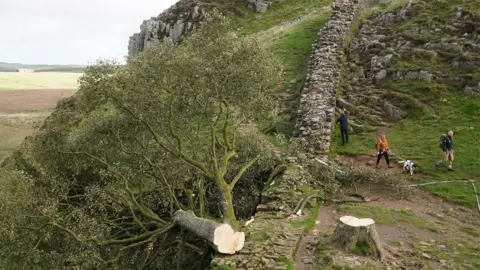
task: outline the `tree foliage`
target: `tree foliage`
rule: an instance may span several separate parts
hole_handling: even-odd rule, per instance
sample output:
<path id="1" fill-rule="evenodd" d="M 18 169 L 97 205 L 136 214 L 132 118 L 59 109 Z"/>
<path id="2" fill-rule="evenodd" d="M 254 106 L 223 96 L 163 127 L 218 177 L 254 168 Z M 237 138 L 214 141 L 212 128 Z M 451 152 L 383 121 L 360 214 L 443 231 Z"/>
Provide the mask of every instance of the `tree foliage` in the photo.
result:
<path id="1" fill-rule="evenodd" d="M 199 216 L 222 219 L 235 227 L 237 222 L 234 212 L 232 193 L 236 184 L 248 177 L 256 177 L 274 166 L 272 146 L 258 134 L 254 121 L 268 118 L 276 112 L 267 92 L 277 81 L 279 76 L 278 62 L 254 39 L 237 37 L 224 18 L 216 16 L 178 46 L 167 43 L 159 43 L 143 52 L 123 66 L 103 60 L 88 68 L 80 80 L 80 89 L 76 95 L 59 103 L 55 111 L 13 157 L 15 164 L 1 180 L 2 191 L 0 219 L 7 224 L 0 232 L 0 238 L 9 237 L 7 241 L 0 243 L 0 263 L 12 263 L 16 258 L 33 268 L 38 264 L 40 269 L 58 269 L 73 266 L 85 269 L 119 265 L 132 268 L 149 269 L 165 264 L 164 258 L 179 257 L 179 268 L 186 263 L 187 253 L 203 258 L 207 258 L 207 249 L 201 241 L 191 242 L 193 236 L 174 227 L 171 221 L 174 211 L 181 209 L 191 209 Z M 210 206 L 220 201 L 219 216 Z M 8 244 L 18 246 L 13 252 L 8 250 Z M 153 249 L 146 248 L 149 243 L 153 243 Z"/>

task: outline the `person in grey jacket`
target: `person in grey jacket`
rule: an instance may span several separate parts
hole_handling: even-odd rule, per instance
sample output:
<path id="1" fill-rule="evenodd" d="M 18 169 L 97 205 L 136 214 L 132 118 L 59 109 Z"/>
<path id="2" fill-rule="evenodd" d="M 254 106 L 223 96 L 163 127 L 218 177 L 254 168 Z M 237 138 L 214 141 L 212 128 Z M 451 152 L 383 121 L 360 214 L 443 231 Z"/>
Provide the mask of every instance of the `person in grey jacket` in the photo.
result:
<path id="1" fill-rule="evenodd" d="M 340 128 L 342 141 L 342 146 L 346 144 L 344 143 L 348 143 L 349 139 L 348 132 L 348 115 L 346 110 L 344 108 L 343 114 L 337 119 L 336 123 L 338 123 L 340 124 Z"/>
<path id="2" fill-rule="evenodd" d="M 435 166 L 437 168 L 438 168 L 440 164 L 444 162 L 448 163 L 448 171 L 456 171 L 453 167 L 454 156 L 453 143 L 453 131 L 452 130 L 448 131 L 447 136 L 444 137 L 441 143 L 441 147 L 443 152 L 443 159 L 437 162 Z"/>

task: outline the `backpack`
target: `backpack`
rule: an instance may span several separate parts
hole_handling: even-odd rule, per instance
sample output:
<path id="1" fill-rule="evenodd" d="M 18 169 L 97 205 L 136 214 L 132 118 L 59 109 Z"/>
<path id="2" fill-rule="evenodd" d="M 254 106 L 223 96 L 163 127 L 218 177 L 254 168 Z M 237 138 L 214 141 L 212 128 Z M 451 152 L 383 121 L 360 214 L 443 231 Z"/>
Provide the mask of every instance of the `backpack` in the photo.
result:
<path id="1" fill-rule="evenodd" d="M 440 149 L 444 150 L 443 149 L 443 144 L 446 139 L 447 139 L 447 135 L 446 134 L 442 134 L 440 137 L 439 144 Z"/>

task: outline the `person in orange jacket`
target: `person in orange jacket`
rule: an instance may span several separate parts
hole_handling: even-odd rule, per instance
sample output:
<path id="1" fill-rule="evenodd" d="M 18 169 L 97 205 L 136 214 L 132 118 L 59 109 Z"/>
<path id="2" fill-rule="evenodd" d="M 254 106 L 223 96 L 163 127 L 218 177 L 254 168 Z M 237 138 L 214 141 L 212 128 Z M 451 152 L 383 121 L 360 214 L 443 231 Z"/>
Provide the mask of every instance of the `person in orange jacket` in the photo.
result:
<path id="1" fill-rule="evenodd" d="M 387 142 L 385 134 L 381 134 L 377 142 L 377 155 L 376 168 L 379 168 L 379 163 L 383 155 L 385 158 L 387 165 L 388 168 L 392 168 L 390 165 L 389 156 L 388 151 L 389 153 L 390 149 Z"/>

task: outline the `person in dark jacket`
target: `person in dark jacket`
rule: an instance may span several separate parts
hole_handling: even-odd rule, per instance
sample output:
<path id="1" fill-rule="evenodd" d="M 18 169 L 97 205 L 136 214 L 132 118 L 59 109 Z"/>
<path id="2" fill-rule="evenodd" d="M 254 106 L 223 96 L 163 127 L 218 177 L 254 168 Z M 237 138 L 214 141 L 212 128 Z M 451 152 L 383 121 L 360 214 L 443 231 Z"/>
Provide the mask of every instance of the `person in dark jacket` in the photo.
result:
<path id="1" fill-rule="evenodd" d="M 436 167 L 437 169 L 439 165 L 444 162 L 448 162 L 448 170 L 450 171 L 454 171 L 453 166 L 454 157 L 453 152 L 454 154 L 453 147 L 453 131 L 450 130 L 444 138 L 442 142 L 443 157 L 444 158 L 436 163 Z"/>
<path id="2" fill-rule="evenodd" d="M 338 118 L 336 122 L 340 124 L 340 128 L 342 141 L 342 147 L 346 142 L 347 144 L 349 139 L 348 134 L 348 115 L 346 110 L 344 108 L 343 114 Z"/>

